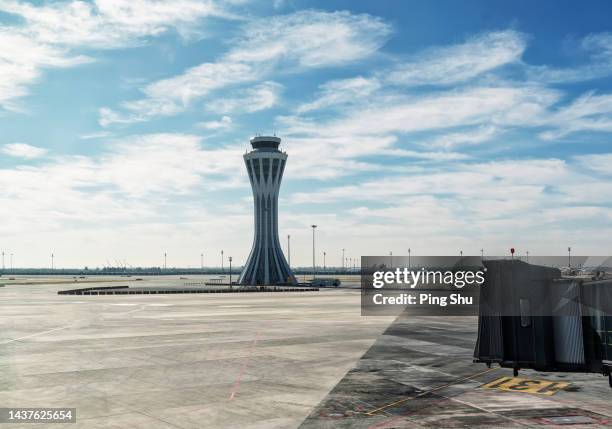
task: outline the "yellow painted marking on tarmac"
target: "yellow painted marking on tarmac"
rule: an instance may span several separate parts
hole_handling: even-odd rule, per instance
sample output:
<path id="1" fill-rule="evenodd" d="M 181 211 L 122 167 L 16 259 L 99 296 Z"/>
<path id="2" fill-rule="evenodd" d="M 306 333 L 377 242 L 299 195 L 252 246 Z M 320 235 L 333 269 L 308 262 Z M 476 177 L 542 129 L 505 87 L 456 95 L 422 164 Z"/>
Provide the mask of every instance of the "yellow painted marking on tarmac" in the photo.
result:
<path id="1" fill-rule="evenodd" d="M 537 394 L 551 396 L 568 387 L 571 384 L 567 382 L 560 382 L 545 380 L 540 380 L 517 377 L 502 377 L 479 387 L 483 388 L 503 390 L 506 391 L 526 393 Z"/>
<path id="2" fill-rule="evenodd" d="M 474 374 L 470 376 L 459 379 L 452 382 L 427 391 L 422 392 L 416 396 L 407 398 L 400 400 L 394 402 L 383 406 L 371 411 L 367 412 L 366 415 L 372 416 L 379 412 L 396 406 L 407 401 L 418 398 L 445 388 L 463 381 L 469 380 L 476 377 L 500 369 L 498 368 L 493 368 Z"/>

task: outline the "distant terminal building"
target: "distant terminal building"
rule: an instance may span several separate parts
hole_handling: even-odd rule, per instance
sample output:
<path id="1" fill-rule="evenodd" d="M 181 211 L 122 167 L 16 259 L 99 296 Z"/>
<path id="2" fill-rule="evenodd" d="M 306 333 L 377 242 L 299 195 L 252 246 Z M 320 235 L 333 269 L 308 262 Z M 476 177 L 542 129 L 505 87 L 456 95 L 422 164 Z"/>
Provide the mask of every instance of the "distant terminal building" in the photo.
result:
<path id="1" fill-rule="evenodd" d="M 285 258 L 280 245 L 278 230 L 278 195 L 283 174 L 287 159 L 287 154 L 278 149 L 281 139 L 277 137 L 257 136 L 250 140 L 253 150 L 244 155 L 245 162 L 253 192 L 254 202 L 254 240 L 250 254 L 239 279 L 240 284 L 249 285 L 292 284 L 298 283 Z"/>

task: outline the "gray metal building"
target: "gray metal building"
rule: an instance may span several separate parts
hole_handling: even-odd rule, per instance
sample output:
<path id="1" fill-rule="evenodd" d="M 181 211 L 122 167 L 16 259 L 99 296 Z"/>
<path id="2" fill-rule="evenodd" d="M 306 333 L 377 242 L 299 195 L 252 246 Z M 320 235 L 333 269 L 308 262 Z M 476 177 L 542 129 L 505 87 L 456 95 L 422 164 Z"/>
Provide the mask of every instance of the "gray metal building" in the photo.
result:
<path id="1" fill-rule="evenodd" d="M 278 149 L 281 139 L 277 137 L 257 136 L 250 140 L 253 150 L 244 155 L 245 162 L 253 192 L 254 202 L 254 240 L 250 254 L 239 279 L 239 284 L 250 285 L 293 284 L 297 282 L 285 258 L 281 248 L 278 233 L 278 196 L 283 173 L 287 159 L 287 154 Z"/>

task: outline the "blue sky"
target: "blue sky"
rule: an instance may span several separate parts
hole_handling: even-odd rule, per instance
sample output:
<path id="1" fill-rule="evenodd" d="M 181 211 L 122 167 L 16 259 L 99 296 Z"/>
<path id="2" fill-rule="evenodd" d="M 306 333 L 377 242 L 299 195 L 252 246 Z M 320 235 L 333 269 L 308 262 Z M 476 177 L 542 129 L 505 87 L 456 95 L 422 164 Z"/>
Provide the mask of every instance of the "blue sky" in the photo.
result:
<path id="1" fill-rule="evenodd" d="M 0 174 L 2 251 L 14 254 L 14 266 L 46 266 L 53 251 L 58 266 L 161 265 L 166 250 L 169 265 L 198 266 L 202 251 L 207 265 L 219 265 L 221 248 L 237 262 L 246 259 L 252 239 L 252 200 L 242 158 L 252 134 L 277 132 L 289 157 L 280 199 L 280 235 L 292 234 L 292 264 L 310 265 L 310 224 L 318 223 L 319 264 L 326 250 L 328 265 L 339 264 L 342 247 L 350 257 L 386 253 L 451 254 L 506 253 L 510 246 L 535 254 L 563 254 L 569 244 L 580 254 L 609 254 L 611 233 L 612 133 L 612 4 L 599 2 L 382 1 L 289 1 L 259 2 L 244 0 L 121 0 L 33 2 L 0 0 Z"/>

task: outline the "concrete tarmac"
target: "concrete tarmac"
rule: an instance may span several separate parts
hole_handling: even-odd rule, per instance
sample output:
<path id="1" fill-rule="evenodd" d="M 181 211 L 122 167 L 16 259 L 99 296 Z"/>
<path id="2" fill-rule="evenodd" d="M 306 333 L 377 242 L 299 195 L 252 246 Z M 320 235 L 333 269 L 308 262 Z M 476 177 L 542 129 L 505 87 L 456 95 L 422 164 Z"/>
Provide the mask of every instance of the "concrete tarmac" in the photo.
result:
<path id="1" fill-rule="evenodd" d="M 77 409 L 77 424 L 0 424 L 0 428 L 184 428 L 380 428 L 434 428 L 561 427 L 584 428 L 612 427 L 612 392 L 605 377 L 595 374 L 556 374 L 521 371 L 521 376 L 539 380 L 570 382 L 569 386 L 551 396 L 483 388 L 484 384 L 512 374 L 510 370 L 471 363 L 477 325 L 474 317 L 413 317 L 409 318 L 361 317 L 359 289 L 327 289 L 304 293 L 78 296 L 57 295 L 57 291 L 78 287 L 72 278 L 50 280 L 17 278 L 0 289 L 0 407 L 69 407 Z M 98 286 L 181 287 L 204 279 L 165 277 L 136 279 L 98 278 Z"/>
<path id="2" fill-rule="evenodd" d="M 540 373 L 530 370 L 521 370 L 519 377 L 528 379 L 527 386 L 537 381 L 569 383 L 565 388 L 550 396 L 527 392 L 517 382 L 515 391 L 484 388 L 483 385 L 504 377 L 513 378 L 512 370 L 472 363 L 472 358 L 477 329 L 477 317 L 401 317 L 394 322 L 302 424 L 300 429 L 341 428 L 543 428 L 612 428 L 612 392 L 607 378 L 599 374 L 569 373 Z"/>
<path id="3" fill-rule="evenodd" d="M 0 407 L 73 407 L 77 409 L 77 424 L 0 424 L 2 428 L 64 427 L 71 428 L 296 428 L 372 344 L 393 319 L 360 317 L 359 291 L 329 289 L 300 293 L 107 296 L 59 296 L 56 291 L 76 287 L 67 279 L 70 284 L 9 284 L 0 290 Z M 126 284 L 140 286 L 181 285 L 186 281 L 175 278 L 145 278 L 141 281 Z M 125 279 L 101 279 L 100 286 L 119 286 Z"/>

